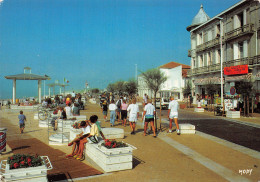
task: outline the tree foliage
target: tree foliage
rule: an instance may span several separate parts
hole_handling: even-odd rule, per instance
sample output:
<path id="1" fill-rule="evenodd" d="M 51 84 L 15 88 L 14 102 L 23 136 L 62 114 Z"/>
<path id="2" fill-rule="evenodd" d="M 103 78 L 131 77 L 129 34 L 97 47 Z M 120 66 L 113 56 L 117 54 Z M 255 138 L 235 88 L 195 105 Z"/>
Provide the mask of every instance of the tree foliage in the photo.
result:
<path id="1" fill-rule="evenodd" d="M 91 88 L 91 93 L 94 94 L 98 94 L 100 92 L 98 88 L 93 88 L 92 90 Z"/>
<path id="2" fill-rule="evenodd" d="M 190 80 L 189 79 L 186 83 L 184 88 L 183 89 L 183 93 L 184 97 L 187 97 L 191 94 L 192 90 L 192 85 Z"/>
<path id="3" fill-rule="evenodd" d="M 124 85 L 125 89 L 125 92 L 130 96 L 135 95 L 137 92 L 137 84 L 135 80 L 133 79 L 128 80 L 130 81 L 125 82 L 125 87 Z"/>
<path id="4" fill-rule="evenodd" d="M 122 95 L 125 91 L 125 86 L 124 88 L 125 81 L 119 80 L 121 81 L 117 81 L 115 84 L 115 91 L 116 91 L 118 95 Z"/>
<path id="5" fill-rule="evenodd" d="M 109 92 L 110 92 L 114 93 L 116 89 L 116 87 L 114 83 L 110 83 L 109 85 L 108 83 L 107 90 Z"/>
<path id="6" fill-rule="evenodd" d="M 168 78 L 164 75 L 165 74 L 161 72 L 159 68 L 157 68 L 148 70 L 147 71 L 142 73 L 143 78 L 146 83 L 148 88 L 153 91 L 153 92 L 156 98 L 156 94 L 159 90 L 161 86 L 167 79 Z"/>
<path id="7" fill-rule="evenodd" d="M 142 73 L 143 78 L 146 83 L 148 88 L 153 91 L 154 95 L 154 106 L 156 106 L 156 95 L 159 90 L 161 86 L 167 79 L 163 72 L 161 72 L 159 68 L 157 68 L 148 70 L 147 71 Z M 157 132 L 157 121 L 155 116 L 155 126 Z"/>

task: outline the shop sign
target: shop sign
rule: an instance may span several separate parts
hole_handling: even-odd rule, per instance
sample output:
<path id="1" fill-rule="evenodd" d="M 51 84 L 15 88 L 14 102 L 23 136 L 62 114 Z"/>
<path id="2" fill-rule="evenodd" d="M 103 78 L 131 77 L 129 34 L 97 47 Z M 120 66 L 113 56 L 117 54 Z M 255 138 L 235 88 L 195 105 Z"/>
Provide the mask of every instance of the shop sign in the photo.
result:
<path id="1" fill-rule="evenodd" d="M 243 74 L 247 74 L 248 72 L 248 65 L 240 65 L 236 66 L 226 67 L 224 69 L 224 74 L 227 75 L 232 75 Z"/>
<path id="2" fill-rule="evenodd" d="M 235 87 L 231 87 L 230 89 L 230 93 L 231 95 L 235 95 L 236 91 Z"/>

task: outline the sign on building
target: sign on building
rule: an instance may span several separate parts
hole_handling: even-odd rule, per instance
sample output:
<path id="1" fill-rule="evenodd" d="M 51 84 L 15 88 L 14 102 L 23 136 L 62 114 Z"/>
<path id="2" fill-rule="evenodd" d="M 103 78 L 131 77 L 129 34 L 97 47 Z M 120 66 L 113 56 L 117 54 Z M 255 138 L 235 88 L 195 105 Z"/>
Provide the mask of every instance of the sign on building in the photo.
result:
<path id="1" fill-rule="evenodd" d="M 248 65 L 240 65 L 236 66 L 226 67 L 224 69 L 224 74 L 227 75 L 234 75 L 243 74 L 247 74 L 248 72 Z"/>

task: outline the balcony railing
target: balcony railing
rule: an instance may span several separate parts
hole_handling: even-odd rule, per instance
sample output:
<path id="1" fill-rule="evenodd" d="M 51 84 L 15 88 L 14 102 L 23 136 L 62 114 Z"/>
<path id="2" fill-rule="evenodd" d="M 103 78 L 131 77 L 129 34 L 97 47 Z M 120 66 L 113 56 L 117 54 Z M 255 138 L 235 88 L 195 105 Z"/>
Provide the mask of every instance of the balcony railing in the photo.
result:
<path id="1" fill-rule="evenodd" d="M 225 40 L 228 41 L 233 39 L 244 35 L 253 34 L 254 32 L 254 24 L 247 24 L 243 26 L 233 30 L 229 32 L 225 33 Z"/>
<path id="2" fill-rule="evenodd" d="M 216 46 L 220 44 L 220 38 L 218 37 L 214 39 L 206 42 L 202 44 L 197 46 L 196 48 L 196 52 L 200 52 L 205 50 Z"/>
<path id="3" fill-rule="evenodd" d="M 258 55 L 258 56 L 242 58 L 225 62 L 223 62 L 223 68 L 226 67 L 241 65 L 246 65 L 253 66 L 260 65 L 260 55 Z M 215 64 L 207 66 L 191 69 L 188 72 L 188 76 L 198 75 L 213 72 L 220 72 L 221 67 L 220 63 L 216 64 Z"/>

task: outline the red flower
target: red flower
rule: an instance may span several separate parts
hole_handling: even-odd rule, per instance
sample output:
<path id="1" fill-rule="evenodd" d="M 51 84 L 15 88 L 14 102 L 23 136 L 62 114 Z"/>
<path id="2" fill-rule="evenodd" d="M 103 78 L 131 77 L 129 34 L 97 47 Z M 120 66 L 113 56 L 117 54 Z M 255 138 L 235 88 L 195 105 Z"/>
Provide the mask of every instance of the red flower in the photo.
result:
<path id="1" fill-rule="evenodd" d="M 32 161 L 31 158 L 28 158 L 27 161 L 29 163 Z"/>
<path id="2" fill-rule="evenodd" d="M 25 165 L 23 164 L 26 162 L 22 161 L 20 163 L 21 165 Z"/>
<path id="3" fill-rule="evenodd" d="M 114 148 L 116 147 L 116 143 L 111 147 Z"/>
<path id="4" fill-rule="evenodd" d="M 23 160 L 23 157 L 21 157 L 21 160 Z"/>
<path id="5" fill-rule="evenodd" d="M 19 167 L 19 164 L 18 163 L 14 163 L 13 167 L 15 168 Z"/>
<path id="6" fill-rule="evenodd" d="M 28 162 L 28 165 L 31 166 L 32 165 L 31 162 Z"/>
<path id="7" fill-rule="evenodd" d="M 108 138 L 107 140 L 106 138 L 105 142 L 109 142 Z"/>
<path id="8" fill-rule="evenodd" d="M 13 157 L 10 157 L 11 160 L 13 160 Z"/>

